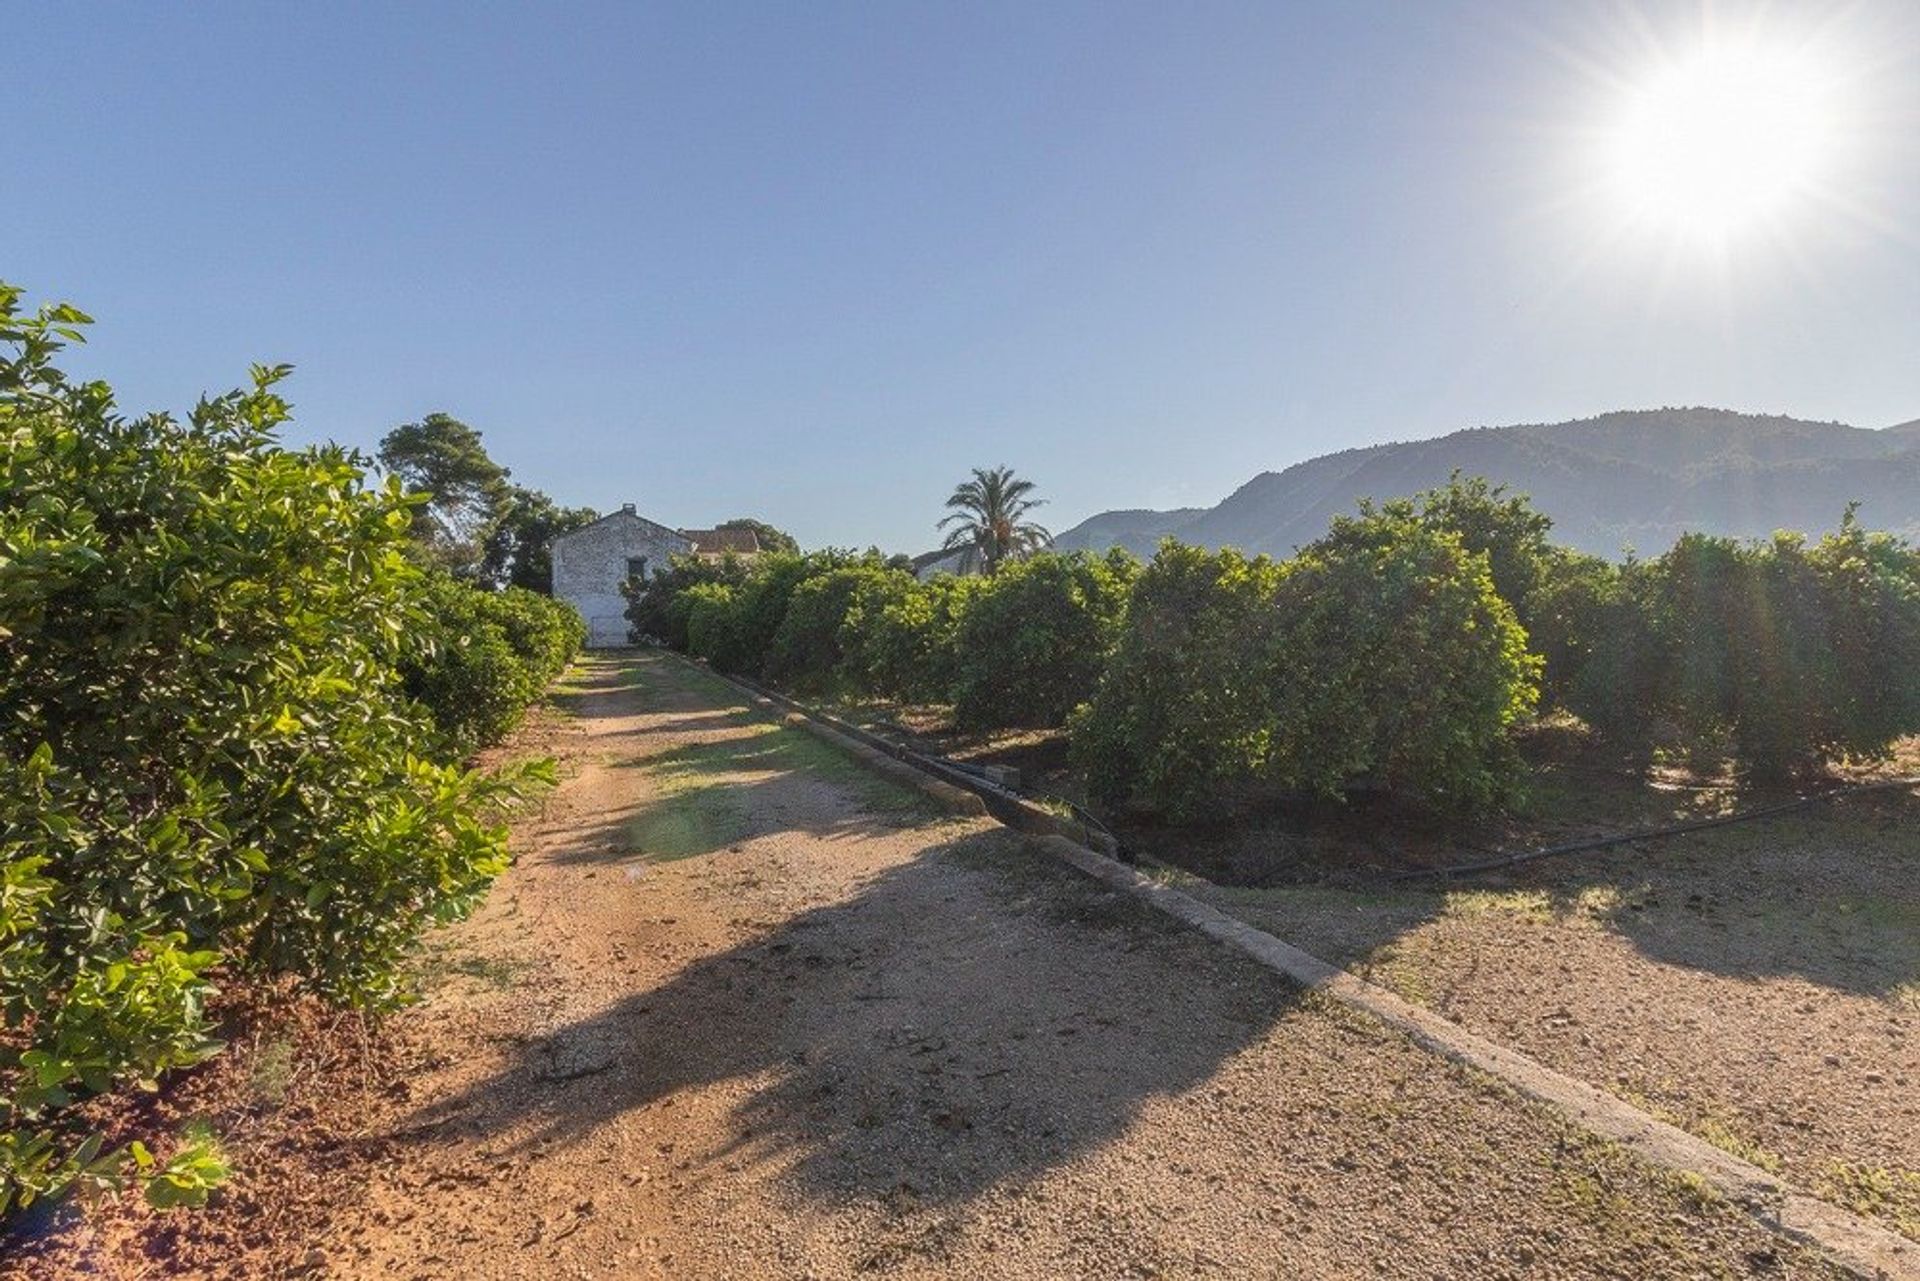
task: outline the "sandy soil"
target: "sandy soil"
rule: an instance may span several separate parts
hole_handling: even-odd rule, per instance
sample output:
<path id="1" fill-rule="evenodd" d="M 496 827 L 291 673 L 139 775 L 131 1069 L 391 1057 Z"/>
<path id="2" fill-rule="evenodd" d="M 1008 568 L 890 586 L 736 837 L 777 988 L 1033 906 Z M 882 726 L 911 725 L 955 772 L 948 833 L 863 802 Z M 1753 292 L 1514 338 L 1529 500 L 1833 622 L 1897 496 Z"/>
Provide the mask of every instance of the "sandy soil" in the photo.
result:
<path id="1" fill-rule="evenodd" d="M 429 961 L 433 997 L 385 1029 L 383 1088 L 340 1091 L 335 1112 L 358 1116 L 358 1131 L 328 1145 L 324 1206 L 314 1204 L 312 1162 L 248 1175 L 251 1237 L 228 1203 L 157 1242 L 152 1233 L 82 1233 L 34 1259 L 28 1275 L 389 1278 L 1272 1277 L 1832 1277 L 1833 1271 L 1693 1183 L 1645 1168 L 1488 1080 L 1449 1066 L 1368 1020 L 1313 997 L 1055 864 L 989 822 L 938 815 L 804 735 L 757 718 L 733 694 L 675 660 L 645 654 L 588 662 L 560 701 L 574 718 L 529 735 L 563 762 L 564 786 L 519 832 L 522 857 L 475 919 L 445 933 Z"/>
<path id="2" fill-rule="evenodd" d="M 1798 1183 L 1920 1238 L 1920 796 L 1887 794 L 1772 821 L 1541 864 L 1521 873 L 1450 888 L 1207 888 L 1200 897 L 1561 1070 L 1606 1088 Z"/>

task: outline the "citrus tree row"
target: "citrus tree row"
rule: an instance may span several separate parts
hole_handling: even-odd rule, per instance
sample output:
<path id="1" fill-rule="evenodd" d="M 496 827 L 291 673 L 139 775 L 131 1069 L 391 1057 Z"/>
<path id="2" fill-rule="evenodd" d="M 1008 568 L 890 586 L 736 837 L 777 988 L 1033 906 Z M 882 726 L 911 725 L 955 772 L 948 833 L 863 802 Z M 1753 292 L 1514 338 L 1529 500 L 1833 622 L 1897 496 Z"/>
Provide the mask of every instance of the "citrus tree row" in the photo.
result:
<path id="1" fill-rule="evenodd" d="M 633 630 L 728 670 L 806 692 L 838 692 L 949 704 L 960 727 L 1065 726 L 1095 799 L 1183 818 L 1273 795 L 1384 790 L 1448 813 L 1488 810 L 1509 797 L 1520 773 L 1511 730 L 1545 709 L 1569 711 L 1624 748 L 1645 748 L 1659 738 L 1775 778 L 1839 757 L 1873 757 L 1920 728 L 1920 552 L 1894 536 L 1866 532 L 1849 511 L 1839 531 L 1813 543 L 1789 533 L 1756 543 L 1688 535 L 1658 558 L 1616 564 L 1552 545 L 1548 518 L 1483 480 L 1461 477 L 1419 498 L 1365 504 L 1284 562 L 1168 542 L 1144 565 L 1127 554 L 1036 553 L 981 576 L 941 576 L 925 582 L 873 555 L 828 552 L 716 563 L 687 560 L 632 591 Z"/>
<path id="2" fill-rule="evenodd" d="M 106 384 L 72 382 L 53 363 L 87 318 L 67 306 L 24 313 L 16 289 L 0 285 L 0 1014 L 0 1215 L 62 1192 L 139 1182 L 157 1203 L 199 1200 L 223 1170 L 207 1145 L 109 1141 L 74 1120 L 87 1095 L 156 1079 L 217 1053 L 217 994 L 265 975 L 292 976 L 334 1001 L 379 1006 L 399 996 L 399 967 L 422 928 L 465 912 L 508 861 L 504 830 L 489 814 L 528 774 L 483 774 L 461 763 L 471 750 L 499 737 L 568 660 L 582 637 L 578 616 L 529 591 L 485 593 L 424 568 L 409 544 L 414 498 L 369 480 L 359 459 L 337 447 L 287 450 L 274 437 L 289 410 L 275 389 L 286 369 L 255 368 L 250 388 L 201 402 L 188 419 L 121 415 Z"/>

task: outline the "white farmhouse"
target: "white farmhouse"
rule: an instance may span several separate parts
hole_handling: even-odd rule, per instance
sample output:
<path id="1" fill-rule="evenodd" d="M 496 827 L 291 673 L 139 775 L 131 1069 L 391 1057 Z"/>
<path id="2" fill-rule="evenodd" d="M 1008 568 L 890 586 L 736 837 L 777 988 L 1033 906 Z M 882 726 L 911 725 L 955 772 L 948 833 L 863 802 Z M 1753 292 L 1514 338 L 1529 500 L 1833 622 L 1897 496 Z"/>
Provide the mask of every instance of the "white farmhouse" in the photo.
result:
<path id="1" fill-rule="evenodd" d="M 750 556 L 760 551 L 755 535 L 748 529 L 676 530 L 639 516 L 633 504 L 626 504 L 619 511 L 552 539 L 552 595 L 574 607 L 587 623 L 589 648 L 628 644 L 628 625 L 623 585 L 630 580 L 644 581 L 667 566 L 672 556 L 695 554 L 715 557 L 729 553 Z"/>

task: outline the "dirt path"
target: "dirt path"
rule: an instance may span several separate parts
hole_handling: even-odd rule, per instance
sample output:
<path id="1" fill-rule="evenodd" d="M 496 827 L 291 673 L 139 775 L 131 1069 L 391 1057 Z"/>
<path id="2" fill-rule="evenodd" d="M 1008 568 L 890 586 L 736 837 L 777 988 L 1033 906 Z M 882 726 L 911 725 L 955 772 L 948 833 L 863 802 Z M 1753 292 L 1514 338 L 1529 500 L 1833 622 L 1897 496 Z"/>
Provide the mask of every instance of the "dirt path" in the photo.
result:
<path id="1" fill-rule="evenodd" d="M 724 688 L 664 656 L 590 661 L 565 699 L 575 718 L 548 735 L 569 780 L 522 836 L 522 857 L 481 914 L 448 936 L 442 988 L 401 1029 L 424 1059 L 406 1103 L 359 1148 L 367 1189 L 310 1256 L 311 1270 L 339 1277 L 1350 1277 L 1830 1276 L 1827 1268 L 1689 1183 L 1647 1170 L 1489 1082 L 1451 1068 L 1373 1023 L 1312 997 L 1033 854 L 1019 838 L 985 822 L 936 815 L 808 737 L 757 718 Z"/>

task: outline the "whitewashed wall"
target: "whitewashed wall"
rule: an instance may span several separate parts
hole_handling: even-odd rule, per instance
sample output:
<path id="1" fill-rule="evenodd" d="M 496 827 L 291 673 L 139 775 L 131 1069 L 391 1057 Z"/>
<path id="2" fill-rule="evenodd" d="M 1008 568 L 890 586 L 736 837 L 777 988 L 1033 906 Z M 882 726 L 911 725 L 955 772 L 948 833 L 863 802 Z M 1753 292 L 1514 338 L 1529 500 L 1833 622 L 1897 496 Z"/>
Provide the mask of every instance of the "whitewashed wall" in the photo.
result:
<path id="1" fill-rule="evenodd" d="M 670 557 L 691 552 L 692 543 L 680 534 L 626 509 L 555 539 L 552 546 L 553 596 L 571 604 L 588 623 L 588 647 L 618 646 L 628 643 L 628 623 L 623 613 L 627 605 L 621 591 L 631 559 L 646 557 L 648 575 L 666 567 Z"/>

